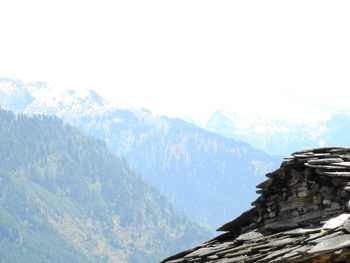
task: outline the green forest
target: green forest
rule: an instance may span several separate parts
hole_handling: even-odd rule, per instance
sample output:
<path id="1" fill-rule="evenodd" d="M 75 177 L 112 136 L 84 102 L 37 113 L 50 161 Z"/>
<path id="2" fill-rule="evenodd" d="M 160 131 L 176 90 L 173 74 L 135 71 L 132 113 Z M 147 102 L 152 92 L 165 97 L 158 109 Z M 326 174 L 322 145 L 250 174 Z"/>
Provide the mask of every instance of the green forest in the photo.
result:
<path id="1" fill-rule="evenodd" d="M 208 233 L 176 212 L 162 195 L 143 181 L 140 175 L 130 169 L 126 161 L 111 154 L 102 140 L 83 134 L 56 117 L 16 115 L 10 111 L 0 110 L 0 262 L 20 263 L 25 262 L 91 262 L 140 263 L 155 262 L 167 256 L 195 245 L 209 237 Z"/>

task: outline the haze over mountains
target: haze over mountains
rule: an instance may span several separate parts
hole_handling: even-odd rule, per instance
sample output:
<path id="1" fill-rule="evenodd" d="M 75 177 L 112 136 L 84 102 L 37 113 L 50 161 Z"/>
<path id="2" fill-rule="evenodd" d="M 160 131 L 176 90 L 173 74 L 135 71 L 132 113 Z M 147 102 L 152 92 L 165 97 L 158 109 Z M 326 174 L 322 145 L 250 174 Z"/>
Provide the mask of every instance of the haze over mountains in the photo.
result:
<path id="1" fill-rule="evenodd" d="M 224 111 L 217 111 L 200 127 L 181 119 L 155 115 L 148 110 L 123 108 L 110 103 L 93 90 L 57 90 L 42 82 L 28 83 L 11 79 L 0 79 L 0 106 L 21 115 L 16 116 L 9 112 L 1 110 L 2 148 L 1 168 L 4 172 L 0 184 L 2 191 L 0 214 L 3 250 L 1 254 L 12 262 L 20 262 L 29 257 L 34 263 L 49 260 L 77 262 L 111 262 L 130 263 L 153 262 L 206 239 L 209 235 L 200 225 L 212 232 L 222 224 L 233 219 L 250 206 L 250 202 L 255 199 L 254 186 L 263 180 L 265 173 L 277 168 L 281 158 L 265 152 L 287 155 L 297 149 L 331 144 L 347 146 L 346 134 L 350 131 L 350 117 L 345 113 L 334 114 L 326 120 L 300 124 L 261 118 L 245 119 L 235 113 Z M 82 134 L 70 126 L 65 125 L 55 117 L 40 117 L 35 114 L 55 115 L 83 132 L 103 140 L 107 146 L 99 140 Z M 56 246 L 62 248 L 57 252 L 53 252 Z M 40 247 L 47 247 L 45 251 L 40 251 Z M 190 222 L 186 217 L 197 223 Z"/>
<path id="2" fill-rule="evenodd" d="M 55 117 L 39 116 L 29 117 L 22 115 L 17 116 L 10 112 L 0 109 L 0 172 L 0 248 L 1 262 L 21 263 L 26 262 L 62 262 L 134 263 L 155 262 L 168 255 L 195 244 L 209 237 L 208 233 L 176 212 L 169 203 L 159 192 L 149 185 L 137 174 L 130 169 L 125 161 L 116 157 L 109 152 L 104 142 L 93 137 L 85 135 Z"/>
<path id="3" fill-rule="evenodd" d="M 248 144 L 221 136 L 197 127 L 180 119 L 156 116 L 145 110 L 124 109 L 110 104 L 99 96 L 96 92 L 90 90 L 80 91 L 73 90 L 58 92 L 51 89 L 43 83 L 26 84 L 20 81 L 1 79 L 0 84 L 0 102 L 2 106 L 17 112 L 23 112 L 29 114 L 54 114 L 77 127 L 84 132 L 104 140 L 111 151 L 118 156 L 125 158 L 136 171 L 141 173 L 145 180 L 158 189 L 164 194 L 177 210 L 183 212 L 191 219 L 213 231 L 223 223 L 238 215 L 245 209 L 250 206 L 250 201 L 254 199 L 255 194 L 252 190 L 258 182 L 262 180 L 264 174 L 276 167 L 280 159 L 255 149 Z M 17 101 L 22 102 L 18 108 Z M 236 191 L 238 186 L 241 191 Z"/>
<path id="4" fill-rule="evenodd" d="M 253 146 L 268 153 L 284 156 L 301 149 L 328 146 L 350 146 L 350 143 L 347 137 L 350 131 L 350 114 L 345 111 L 341 111 L 332 113 L 322 114 L 323 118 L 306 119 L 300 116 L 300 120 L 289 121 L 285 119 L 264 117 L 259 114 L 245 118 L 229 110 L 222 110 L 214 113 L 202 127 L 227 137 L 241 140 L 247 142 Z M 295 112 L 296 116 L 301 112 Z"/>

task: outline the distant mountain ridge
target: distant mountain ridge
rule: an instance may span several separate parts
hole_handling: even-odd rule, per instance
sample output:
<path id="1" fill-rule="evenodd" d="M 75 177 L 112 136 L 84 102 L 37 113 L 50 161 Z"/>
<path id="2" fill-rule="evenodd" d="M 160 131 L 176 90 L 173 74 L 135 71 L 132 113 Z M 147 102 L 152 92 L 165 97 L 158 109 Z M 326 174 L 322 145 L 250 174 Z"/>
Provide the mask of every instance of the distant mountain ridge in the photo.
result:
<path id="1" fill-rule="evenodd" d="M 1 262 L 17 263 L 30 262 L 65 262 L 76 263 L 80 262 L 103 263 L 135 263 L 156 262 L 165 256 L 190 246 L 209 237 L 208 233 L 176 212 L 163 196 L 129 168 L 125 161 L 113 156 L 102 141 L 90 136 L 84 135 L 55 117 L 15 115 L 11 112 L 0 110 L 0 248 Z"/>
<path id="2" fill-rule="evenodd" d="M 224 136 L 228 138 L 233 138 L 245 141 L 257 148 L 269 153 L 284 156 L 303 148 L 313 148 L 325 146 L 350 146 L 350 141 L 347 135 L 350 131 L 350 112 L 338 112 L 325 116 L 322 120 L 316 119 L 316 120 L 293 122 L 277 119 L 262 117 L 258 115 L 254 117 L 244 118 L 235 112 L 224 110 L 215 112 L 202 127 L 208 130 Z"/>
<path id="3" fill-rule="evenodd" d="M 250 205 L 250 200 L 256 196 L 249 191 L 262 179 L 264 174 L 279 165 L 280 158 L 269 155 L 252 147 L 245 143 L 224 137 L 197 127 L 180 119 L 156 116 L 145 110 L 126 109 L 111 104 L 99 97 L 95 91 L 68 91 L 56 93 L 49 87 L 45 87 L 41 84 L 28 84 L 7 79 L 0 79 L 0 103 L 15 112 L 53 114 L 74 125 L 84 132 L 104 140 L 111 151 L 131 163 L 132 167 L 143 175 L 145 180 L 161 191 L 174 205 L 176 209 L 183 212 L 198 223 L 206 226 L 212 231 L 225 222 L 238 215 Z M 22 97 L 23 102 L 28 104 L 17 108 L 12 102 Z M 17 96 L 9 96 L 3 89 L 13 89 L 12 93 Z"/>

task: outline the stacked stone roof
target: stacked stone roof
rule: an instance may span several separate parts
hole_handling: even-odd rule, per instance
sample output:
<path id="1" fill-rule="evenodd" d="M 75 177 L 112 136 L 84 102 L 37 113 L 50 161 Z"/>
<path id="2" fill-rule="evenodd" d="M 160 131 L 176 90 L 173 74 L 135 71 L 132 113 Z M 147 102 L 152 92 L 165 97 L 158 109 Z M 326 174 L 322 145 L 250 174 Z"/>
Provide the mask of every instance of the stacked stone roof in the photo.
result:
<path id="1" fill-rule="evenodd" d="M 326 147 L 295 152 L 282 163 L 281 167 L 275 171 L 266 175 L 268 179 L 257 186 L 257 193 L 261 195 L 252 203 L 253 207 L 234 220 L 222 226 L 217 230 L 228 232 L 189 250 L 182 252 L 163 261 L 163 263 L 183 263 L 208 262 L 212 263 L 255 262 L 274 262 L 278 263 L 287 262 L 350 262 L 350 216 L 349 212 L 350 204 L 350 148 L 338 147 Z"/>

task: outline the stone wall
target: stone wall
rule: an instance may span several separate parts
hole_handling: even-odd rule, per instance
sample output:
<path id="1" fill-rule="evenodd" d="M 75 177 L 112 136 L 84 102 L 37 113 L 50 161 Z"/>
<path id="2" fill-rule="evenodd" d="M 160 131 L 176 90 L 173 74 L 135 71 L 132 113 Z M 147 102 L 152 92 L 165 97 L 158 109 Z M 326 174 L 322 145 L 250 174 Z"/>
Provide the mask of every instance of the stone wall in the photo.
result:
<path id="1" fill-rule="evenodd" d="M 267 175 L 268 179 L 257 186 L 260 197 L 252 203 L 253 207 L 234 220 L 218 229 L 227 232 L 196 247 L 180 253 L 166 259 L 162 263 L 282 263 L 325 263 L 329 262 L 350 263 L 350 216 L 349 211 L 350 189 L 350 148 L 334 147 L 300 151 L 293 154 L 284 161 L 279 169 Z"/>

